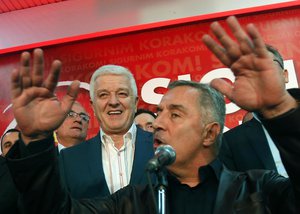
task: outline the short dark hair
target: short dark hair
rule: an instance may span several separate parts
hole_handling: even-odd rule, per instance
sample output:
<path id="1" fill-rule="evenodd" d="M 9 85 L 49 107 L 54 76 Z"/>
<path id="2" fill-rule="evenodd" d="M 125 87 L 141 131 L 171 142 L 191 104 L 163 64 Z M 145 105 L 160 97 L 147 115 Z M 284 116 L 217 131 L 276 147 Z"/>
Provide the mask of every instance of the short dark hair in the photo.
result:
<path id="1" fill-rule="evenodd" d="M 3 140 L 6 134 L 14 132 L 16 132 L 20 133 L 20 130 L 13 128 L 11 129 L 9 129 L 2 135 L 1 140 L 1 151 L 3 151 L 3 144 L 2 146 Z"/>
<path id="2" fill-rule="evenodd" d="M 266 46 L 267 50 L 273 54 L 275 58 L 276 62 L 278 62 L 279 66 L 284 70 L 284 63 L 283 58 L 282 56 L 276 48 L 268 44 L 266 44 Z"/>
<path id="3" fill-rule="evenodd" d="M 153 112 L 149 110 L 141 108 L 140 108 L 138 109 L 137 110 L 135 114 L 135 117 L 143 113 L 149 114 L 155 118 L 158 116 Z"/>

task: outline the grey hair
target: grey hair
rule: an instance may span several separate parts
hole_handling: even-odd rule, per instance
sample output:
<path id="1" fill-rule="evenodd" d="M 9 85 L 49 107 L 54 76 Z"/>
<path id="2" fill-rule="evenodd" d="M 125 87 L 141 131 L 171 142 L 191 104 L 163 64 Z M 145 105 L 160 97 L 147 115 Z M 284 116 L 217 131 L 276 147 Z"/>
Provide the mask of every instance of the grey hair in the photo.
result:
<path id="1" fill-rule="evenodd" d="M 219 135 L 216 140 L 215 144 L 215 148 L 218 150 L 221 140 L 224 127 L 226 111 L 224 98 L 222 94 L 207 84 L 200 83 L 191 81 L 181 80 L 171 82 L 168 87 L 170 89 L 181 86 L 188 86 L 197 89 L 199 92 L 199 96 L 200 110 L 202 116 L 203 114 L 203 121 L 206 125 L 207 124 L 211 122 L 217 122 L 220 126 L 221 130 Z"/>
<path id="2" fill-rule="evenodd" d="M 137 87 L 136 82 L 134 78 L 132 72 L 131 74 L 130 70 L 122 66 L 116 65 L 105 65 L 100 67 L 93 73 L 93 74 L 90 80 L 90 92 L 89 90 L 91 100 L 94 101 L 94 92 L 95 82 L 98 77 L 102 75 L 109 74 L 113 74 L 126 76 L 129 79 L 131 88 L 134 96 L 137 97 Z"/>

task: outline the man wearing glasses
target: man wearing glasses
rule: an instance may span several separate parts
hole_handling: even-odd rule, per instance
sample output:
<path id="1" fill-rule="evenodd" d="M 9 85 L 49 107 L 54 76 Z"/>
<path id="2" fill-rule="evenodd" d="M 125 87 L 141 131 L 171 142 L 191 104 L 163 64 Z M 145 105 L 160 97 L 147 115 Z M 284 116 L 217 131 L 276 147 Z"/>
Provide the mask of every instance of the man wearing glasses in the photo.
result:
<path id="1" fill-rule="evenodd" d="M 85 141 L 87 136 L 87 132 L 90 118 L 83 106 L 78 102 L 75 102 L 72 107 L 70 113 L 69 111 L 68 115 L 62 124 L 55 132 L 55 133 L 57 140 L 58 150 L 61 151 L 61 149 L 70 147 L 78 144 Z"/>

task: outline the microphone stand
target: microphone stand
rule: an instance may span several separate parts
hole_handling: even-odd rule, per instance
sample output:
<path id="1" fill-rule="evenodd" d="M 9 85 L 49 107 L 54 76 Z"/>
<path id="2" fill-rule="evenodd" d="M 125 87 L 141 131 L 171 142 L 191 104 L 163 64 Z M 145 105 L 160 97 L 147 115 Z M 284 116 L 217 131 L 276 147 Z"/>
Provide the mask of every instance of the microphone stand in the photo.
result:
<path id="1" fill-rule="evenodd" d="M 166 192 L 168 184 L 167 178 L 166 175 L 166 171 L 163 167 L 161 170 L 157 170 L 156 172 L 158 183 L 157 189 L 158 191 L 158 199 L 157 197 L 158 203 L 158 214 L 166 214 Z"/>

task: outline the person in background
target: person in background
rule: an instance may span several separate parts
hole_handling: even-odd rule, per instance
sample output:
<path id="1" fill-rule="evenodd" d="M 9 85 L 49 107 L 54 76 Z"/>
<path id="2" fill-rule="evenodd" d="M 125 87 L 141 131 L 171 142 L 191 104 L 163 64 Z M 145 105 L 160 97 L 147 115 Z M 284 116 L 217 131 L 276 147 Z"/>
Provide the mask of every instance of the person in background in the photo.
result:
<path id="1" fill-rule="evenodd" d="M 288 177 L 287 173 L 280 157 L 279 152 L 268 132 L 255 112 L 249 113 L 252 117 L 250 121 L 242 124 L 224 133 L 219 155 L 219 157 L 228 168 L 237 171 L 245 171 L 251 169 L 263 169 L 276 170 L 282 175 Z M 283 58 L 276 48 L 266 44 L 266 49 L 268 50 L 268 54 L 272 57 L 274 66 L 277 69 L 273 71 L 279 73 L 281 82 L 285 85 L 288 81 L 288 72 L 283 65 Z"/>
<path id="2" fill-rule="evenodd" d="M 135 116 L 134 121 L 136 125 L 144 130 L 149 132 L 153 132 L 154 131 L 153 124 L 154 119 L 155 121 L 156 116 L 152 111 L 145 109 L 138 109 L 135 114 Z"/>
<path id="3" fill-rule="evenodd" d="M 87 136 L 88 127 L 90 118 L 83 106 L 78 102 L 76 100 L 72 106 L 71 110 L 68 114 L 66 118 L 60 127 L 55 131 L 55 135 L 57 140 L 58 146 L 57 144 L 59 152 L 62 148 L 66 148 L 77 145 L 78 144 L 85 141 Z"/>
<path id="4" fill-rule="evenodd" d="M 235 17 L 228 17 L 227 22 L 235 39 L 230 37 L 218 22 L 213 22 L 210 27 L 216 41 L 206 33 L 201 39 L 223 64 L 229 67 L 235 76 L 235 81 L 232 85 L 222 79 L 214 79 L 210 86 L 195 82 L 180 80 L 170 84 L 158 107 L 158 115 L 154 123 L 154 148 L 163 145 L 171 145 L 176 152 L 176 159 L 174 163 L 166 167 L 168 184 L 167 193 L 167 213 L 177 214 L 194 213 L 208 214 L 239 213 L 299 213 L 300 209 L 299 201 L 300 189 L 299 165 L 300 157 L 300 107 L 295 98 L 286 91 L 278 73 L 274 72 L 275 67 L 260 35 L 253 24 L 247 24 L 245 33 Z M 12 73 L 12 85 L 13 111 L 22 133 L 20 139 L 9 154 L 8 163 L 18 188 L 24 195 L 23 200 L 29 213 L 44 213 L 50 211 L 54 213 L 97 213 L 152 214 L 157 212 L 150 185 L 130 185 L 105 198 L 77 200 L 70 197 L 59 181 L 59 172 L 54 149 L 52 131 L 62 123 L 77 95 L 79 88 L 78 80 L 72 83 L 65 97 L 60 101 L 55 98 L 54 92 L 60 69 L 55 60 L 49 76 L 45 81 L 35 83 L 35 79 L 42 79 L 43 71 L 39 70 L 29 74 L 29 55 L 26 53 L 21 56 L 21 68 Z M 246 172 L 235 172 L 224 167 L 217 157 L 218 150 L 224 125 L 225 111 L 224 97 L 216 89 L 220 91 L 233 102 L 247 111 L 256 112 L 281 152 L 282 158 L 290 177 L 286 179 L 274 171 L 266 170 L 250 170 Z M 37 116 L 39 112 L 48 112 L 44 117 L 52 116 L 50 121 L 43 123 L 44 119 Z M 34 60 L 40 62 L 41 51 L 34 51 Z M 43 111 L 48 105 L 52 111 Z M 30 117 L 31 125 L 26 124 Z M 44 67 L 37 64 L 38 69 Z M 37 96 L 30 96 L 31 92 Z"/>
<path id="5" fill-rule="evenodd" d="M 2 154 L 1 155 L 5 157 L 5 156 L 13 145 L 15 144 L 15 143 L 19 138 L 19 134 L 21 132 L 17 129 L 9 129 L 2 135 L 1 140 L 1 150 Z"/>
<path id="6" fill-rule="evenodd" d="M 4 213 L 15 214 L 21 213 L 19 204 L 18 199 L 19 201 L 19 195 L 17 190 L 15 186 L 7 165 L 5 157 L 7 153 L 8 153 L 10 149 L 18 140 L 20 131 L 17 129 L 10 129 L 5 132 L 1 138 L 1 149 L 2 153 L 0 156 L 0 213 Z"/>
<path id="7" fill-rule="evenodd" d="M 67 188 L 73 197 L 78 198 L 91 198 L 105 196 L 115 192 L 119 189 L 131 184 L 143 184 L 147 182 L 147 178 L 144 172 L 145 165 L 149 159 L 153 157 L 154 153 L 153 146 L 153 135 L 141 129 L 134 124 L 134 115 L 137 108 L 138 99 L 136 82 L 132 74 L 127 68 L 116 65 L 105 65 L 97 69 L 93 74 L 90 81 L 90 101 L 97 119 L 99 123 L 100 129 L 96 136 L 84 142 L 77 145 L 61 151 L 59 156 L 62 175 Z"/>

